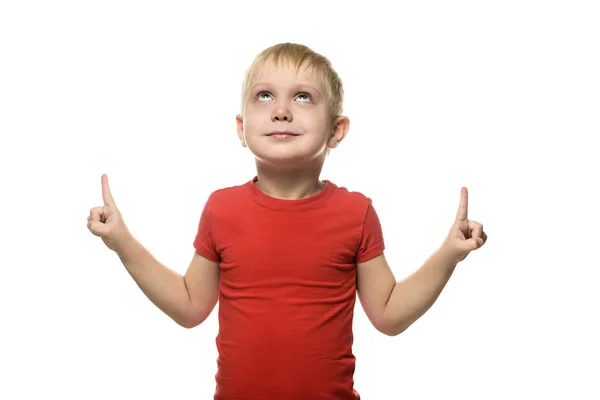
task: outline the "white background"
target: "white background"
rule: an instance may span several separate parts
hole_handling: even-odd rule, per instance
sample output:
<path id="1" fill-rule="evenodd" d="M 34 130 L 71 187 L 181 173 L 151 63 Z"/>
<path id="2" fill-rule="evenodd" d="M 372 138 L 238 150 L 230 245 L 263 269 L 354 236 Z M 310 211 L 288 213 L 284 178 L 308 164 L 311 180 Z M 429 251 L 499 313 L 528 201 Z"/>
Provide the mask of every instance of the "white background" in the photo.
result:
<path id="1" fill-rule="evenodd" d="M 187 331 L 173 322 L 144 296 L 118 259 L 86 226 L 90 208 L 102 205 L 100 177 L 107 172 L 114 197 L 132 233 L 165 265 L 182 273 L 188 268 L 201 209 L 212 190 L 247 182 L 255 173 L 252 154 L 240 145 L 234 129 L 243 74 L 259 50 L 283 41 L 303 43 L 331 59 L 346 88 L 345 113 L 352 119 L 348 137 L 328 158 L 321 178 L 371 197 L 381 220 L 387 246 L 386 255 L 398 281 L 417 269 L 440 244 L 454 220 L 462 185 L 469 189 L 469 218 L 483 224 L 489 242 L 461 263 L 435 305 L 405 333 L 389 338 L 372 328 L 358 302 L 355 315 L 356 388 L 364 399 L 599 399 L 598 291 L 599 247 L 598 138 L 600 131 L 600 15 L 593 1 L 418 2 L 397 4 L 373 1 L 353 5 L 340 1 L 214 3 L 137 1 L 5 1 L 0 4 L 0 218 L 1 399 L 210 399 L 215 391 L 217 309 L 203 325 Z"/>

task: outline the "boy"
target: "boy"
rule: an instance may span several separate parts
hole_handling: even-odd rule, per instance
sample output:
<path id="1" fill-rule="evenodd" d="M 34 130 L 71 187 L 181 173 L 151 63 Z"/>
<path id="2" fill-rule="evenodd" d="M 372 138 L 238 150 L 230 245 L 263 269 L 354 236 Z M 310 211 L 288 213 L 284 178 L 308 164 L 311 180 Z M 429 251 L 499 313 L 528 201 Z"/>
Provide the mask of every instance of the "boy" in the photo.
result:
<path id="1" fill-rule="evenodd" d="M 370 199 L 357 192 L 351 192 L 319 177 L 327 154 L 342 142 L 349 129 L 349 119 L 342 115 L 343 90 L 341 81 L 326 58 L 301 45 L 286 43 L 269 48 L 260 53 L 248 71 L 243 86 L 241 114 L 237 116 L 237 133 L 242 146 L 246 147 L 255 155 L 257 172 L 254 178 L 242 185 L 217 190 L 211 193 L 203 209 L 193 246 L 196 250 L 185 277 L 163 266 L 129 233 L 111 195 L 107 177 L 102 177 L 104 205 L 91 210 L 87 227 L 116 252 L 141 289 L 155 305 L 184 327 L 191 328 L 204 322 L 219 300 L 219 333 L 216 341 L 218 352 L 215 400 L 361 399 L 353 385 L 354 368 L 352 321 L 356 292 L 372 325 L 386 335 L 398 335 L 429 309 L 447 282 L 456 264 L 487 240 L 482 225 L 467 219 L 467 190 L 463 187 L 457 219 L 444 243 L 419 270 L 405 280 L 397 283 L 383 253 L 385 247 L 380 222 Z"/>

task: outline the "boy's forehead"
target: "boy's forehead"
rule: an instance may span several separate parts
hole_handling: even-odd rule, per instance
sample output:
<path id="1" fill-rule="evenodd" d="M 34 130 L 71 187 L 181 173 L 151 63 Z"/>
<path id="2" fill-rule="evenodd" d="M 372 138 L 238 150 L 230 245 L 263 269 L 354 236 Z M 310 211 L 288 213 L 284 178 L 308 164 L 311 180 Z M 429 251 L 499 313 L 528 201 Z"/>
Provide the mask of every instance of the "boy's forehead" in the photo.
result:
<path id="1" fill-rule="evenodd" d="M 270 83 L 268 82 L 276 83 L 282 81 L 307 82 L 319 87 L 322 85 L 322 81 L 313 67 L 305 63 L 298 68 L 296 68 L 289 60 L 280 60 L 276 63 L 275 61 L 269 59 L 258 65 L 256 67 L 250 79 L 252 85 L 261 82 Z"/>

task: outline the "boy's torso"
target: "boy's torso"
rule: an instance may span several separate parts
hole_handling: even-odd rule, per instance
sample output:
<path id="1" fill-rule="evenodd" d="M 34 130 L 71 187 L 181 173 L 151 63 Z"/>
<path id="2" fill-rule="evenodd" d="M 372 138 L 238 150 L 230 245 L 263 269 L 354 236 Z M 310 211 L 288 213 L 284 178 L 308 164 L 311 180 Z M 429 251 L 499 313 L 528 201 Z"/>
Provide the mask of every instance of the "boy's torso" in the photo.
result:
<path id="1" fill-rule="evenodd" d="M 266 197 L 248 184 L 214 192 L 210 200 L 210 238 L 220 264 L 219 333 L 216 340 L 219 354 L 215 399 L 257 399 L 266 394 L 279 399 L 359 399 L 358 394 L 353 389 L 354 357 L 352 353 L 352 325 L 356 294 L 356 254 L 359 247 L 369 200 L 360 194 L 350 192 L 329 183 L 324 191 L 303 202 L 285 202 Z"/>

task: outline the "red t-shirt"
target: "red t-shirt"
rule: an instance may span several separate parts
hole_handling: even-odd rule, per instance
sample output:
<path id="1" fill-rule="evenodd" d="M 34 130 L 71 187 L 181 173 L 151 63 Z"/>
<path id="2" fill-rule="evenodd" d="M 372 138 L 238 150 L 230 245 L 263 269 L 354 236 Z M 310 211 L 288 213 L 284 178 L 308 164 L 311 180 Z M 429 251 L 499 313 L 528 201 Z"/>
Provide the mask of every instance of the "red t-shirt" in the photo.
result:
<path id="1" fill-rule="evenodd" d="M 246 184 L 213 191 L 205 204 L 193 246 L 205 257 L 220 264 L 219 327 L 216 343 L 218 351 L 215 400 L 335 400 L 359 400 L 360 396 L 354 389 L 355 358 L 352 352 L 353 337 L 352 326 L 356 294 L 356 263 L 372 259 L 385 249 L 380 222 L 369 198 L 358 192 L 351 192 L 325 179 L 326 187 L 316 195 L 296 200 L 284 200 L 268 196 L 255 186 L 256 176 Z"/>

